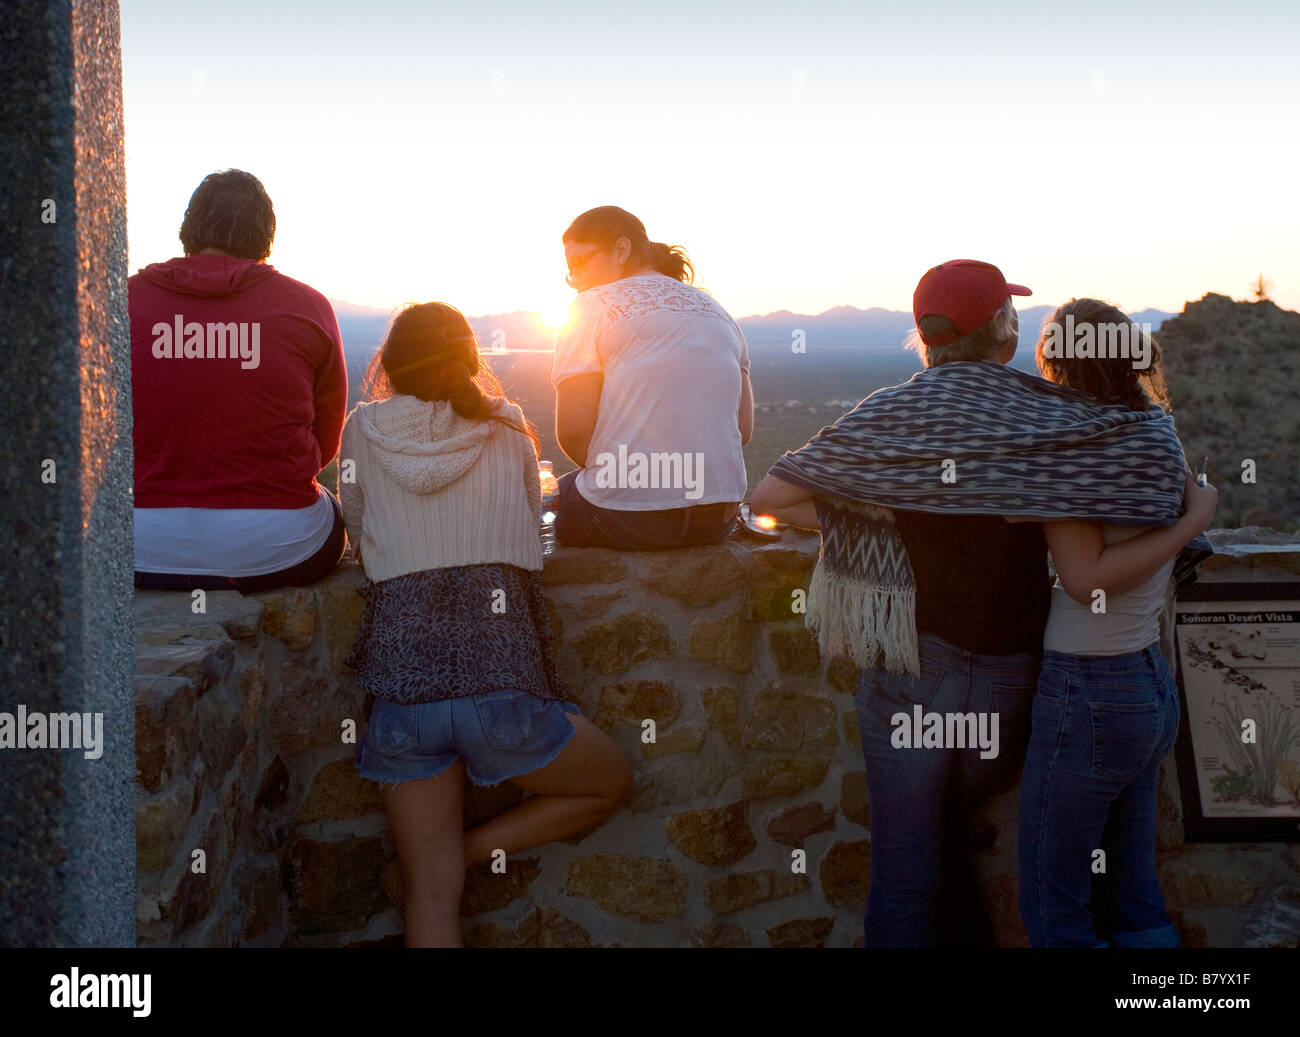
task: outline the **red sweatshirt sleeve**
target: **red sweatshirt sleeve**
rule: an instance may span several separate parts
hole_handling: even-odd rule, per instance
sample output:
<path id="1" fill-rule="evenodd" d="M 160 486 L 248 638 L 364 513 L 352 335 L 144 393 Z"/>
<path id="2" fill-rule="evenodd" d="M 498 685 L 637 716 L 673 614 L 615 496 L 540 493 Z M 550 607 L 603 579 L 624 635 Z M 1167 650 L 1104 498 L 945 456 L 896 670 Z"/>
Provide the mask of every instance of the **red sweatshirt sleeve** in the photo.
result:
<path id="1" fill-rule="evenodd" d="M 337 453 L 346 412 L 348 389 L 346 365 L 339 326 L 332 307 L 326 303 L 326 314 L 322 315 L 331 340 L 331 347 L 314 376 L 314 402 L 315 414 L 312 431 L 319 445 L 322 466 L 327 466 Z"/>

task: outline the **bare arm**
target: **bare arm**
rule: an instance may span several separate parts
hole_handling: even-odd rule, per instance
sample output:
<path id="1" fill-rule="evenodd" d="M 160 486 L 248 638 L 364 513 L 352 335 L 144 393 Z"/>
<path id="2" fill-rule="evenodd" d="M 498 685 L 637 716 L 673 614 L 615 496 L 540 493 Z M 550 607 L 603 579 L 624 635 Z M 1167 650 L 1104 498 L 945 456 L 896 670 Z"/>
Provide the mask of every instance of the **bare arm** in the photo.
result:
<path id="1" fill-rule="evenodd" d="M 580 467 L 585 467 L 591 438 L 595 429 L 603 380 L 603 376 L 600 372 L 571 376 L 556 387 L 556 436 L 558 444 L 565 454 Z"/>
<path id="2" fill-rule="evenodd" d="M 742 446 L 747 444 L 752 437 L 754 425 L 754 403 L 752 383 L 748 373 L 742 370 L 742 382 L 738 415 L 738 424 Z"/>
<path id="3" fill-rule="evenodd" d="M 751 512 L 756 515 L 770 515 L 785 523 L 808 529 L 820 529 L 812 492 L 769 474 L 760 483 L 753 492 L 750 503 Z"/>
<path id="4" fill-rule="evenodd" d="M 1044 522 L 1044 532 L 1062 585 L 1070 596 L 1081 604 L 1091 605 L 1093 591 L 1101 588 L 1110 596 L 1130 591 L 1150 578 L 1191 540 L 1207 527 L 1217 506 L 1217 491 L 1211 486 L 1197 487 L 1189 471 L 1185 488 L 1185 513 L 1171 526 L 1149 531 L 1119 543 L 1108 545 L 1104 544 L 1101 524 L 1073 520 Z"/>

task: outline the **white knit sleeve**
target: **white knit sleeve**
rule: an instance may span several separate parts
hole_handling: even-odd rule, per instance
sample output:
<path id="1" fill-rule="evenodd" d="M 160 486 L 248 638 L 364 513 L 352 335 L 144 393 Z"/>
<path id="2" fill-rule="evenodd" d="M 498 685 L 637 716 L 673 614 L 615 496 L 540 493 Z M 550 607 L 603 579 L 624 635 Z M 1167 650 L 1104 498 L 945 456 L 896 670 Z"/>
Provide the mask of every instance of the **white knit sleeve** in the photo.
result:
<path id="1" fill-rule="evenodd" d="M 511 432 L 522 459 L 525 498 L 529 505 L 536 527 L 540 528 L 542 511 L 539 464 L 531 439 L 525 434 Z M 518 415 L 522 419 L 522 410 Z"/>

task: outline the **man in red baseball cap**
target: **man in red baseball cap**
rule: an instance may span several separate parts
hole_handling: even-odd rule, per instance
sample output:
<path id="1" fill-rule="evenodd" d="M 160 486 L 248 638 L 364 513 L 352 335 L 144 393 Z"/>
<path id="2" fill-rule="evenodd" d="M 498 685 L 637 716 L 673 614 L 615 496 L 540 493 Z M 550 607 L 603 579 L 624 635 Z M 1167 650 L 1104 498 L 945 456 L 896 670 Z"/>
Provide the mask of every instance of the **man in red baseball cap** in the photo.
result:
<path id="1" fill-rule="evenodd" d="M 996 315 L 1013 295 L 1030 296 L 1032 291 L 1021 285 L 1008 283 L 999 268 L 989 263 L 967 259 L 947 261 L 932 268 L 920 279 L 913 296 L 913 310 L 919 333 L 926 346 L 944 346 L 973 333 Z M 925 318 L 944 317 L 952 327 L 942 331 L 933 329 L 933 323 Z"/>
<path id="2" fill-rule="evenodd" d="M 990 945 L 994 938 L 972 872 L 970 818 L 993 790 L 1012 778 L 1024 760 L 1050 597 L 1045 540 L 1040 523 L 1008 523 L 1000 516 L 894 508 L 892 520 L 905 546 L 915 587 L 915 626 L 919 639 L 920 677 L 863 668 L 855 698 L 871 803 L 872 863 L 864 931 L 864 946 Z M 917 330 L 909 339 L 928 369 L 961 361 L 1008 364 L 1017 348 L 1018 323 L 1010 296 L 1031 294 L 1024 286 L 1008 284 L 996 265 L 972 260 L 951 260 L 926 271 L 913 294 Z M 918 707 L 927 712 L 999 715 L 1000 752 L 988 760 L 966 750 L 927 752 L 897 748 L 893 718 Z M 817 528 L 810 489 L 770 474 L 752 494 L 751 507 L 791 522 Z M 931 382 L 920 376 L 880 394 L 913 393 Z M 949 423 L 970 422 L 968 407 L 934 412 Z M 933 478 L 939 484 L 943 469 L 936 463 Z"/>

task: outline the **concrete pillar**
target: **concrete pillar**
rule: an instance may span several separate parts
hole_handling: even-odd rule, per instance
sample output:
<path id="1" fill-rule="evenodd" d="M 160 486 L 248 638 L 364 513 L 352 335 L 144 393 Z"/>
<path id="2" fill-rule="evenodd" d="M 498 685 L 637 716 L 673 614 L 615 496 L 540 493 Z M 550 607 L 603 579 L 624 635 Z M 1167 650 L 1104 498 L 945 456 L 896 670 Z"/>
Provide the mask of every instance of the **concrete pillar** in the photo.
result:
<path id="1" fill-rule="evenodd" d="M 102 716 L 102 756 L 88 759 L 84 748 L 0 748 L 0 944 L 27 946 L 134 946 L 135 888 L 131 416 L 119 14 L 117 0 L 6 0 L 0 22 L 3 88 L 0 96 L 0 365 L 0 428 L 3 432 L 0 565 L 0 713 L 14 736 L 20 706 L 29 714 L 79 713 Z"/>

